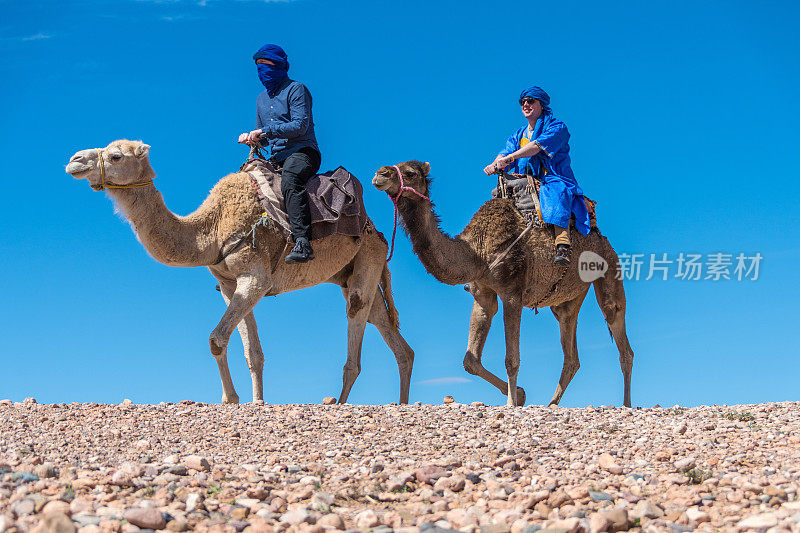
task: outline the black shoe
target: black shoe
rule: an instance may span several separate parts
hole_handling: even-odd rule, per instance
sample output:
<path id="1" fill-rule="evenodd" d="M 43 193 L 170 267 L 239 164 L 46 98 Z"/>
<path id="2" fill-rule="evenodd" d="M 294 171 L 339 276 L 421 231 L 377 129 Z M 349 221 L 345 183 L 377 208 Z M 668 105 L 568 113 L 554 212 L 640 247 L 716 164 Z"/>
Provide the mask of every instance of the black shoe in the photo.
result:
<path id="1" fill-rule="evenodd" d="M 296 243 L 293 249 L 285 258 L 285 262 L 290 263 L 304 263 L 314 259 L 314 252 L 308 240 L 303 237 L 296 238 Z"/>
<path id="2" fill-rule="evenodd" d="M 560 244 L 556 248 L 556 254 L 553 262 L 555 265 L 559 265 L 568 266 L 571 262 L 569 257 L 570 255 L 570 245 Z"/>

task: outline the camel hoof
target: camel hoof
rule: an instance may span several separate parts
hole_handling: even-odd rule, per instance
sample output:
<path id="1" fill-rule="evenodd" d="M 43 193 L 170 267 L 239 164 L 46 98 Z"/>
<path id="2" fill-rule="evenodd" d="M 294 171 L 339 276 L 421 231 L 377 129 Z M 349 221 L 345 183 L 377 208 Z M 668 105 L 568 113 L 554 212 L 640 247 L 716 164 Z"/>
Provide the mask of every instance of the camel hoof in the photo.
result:
<path id="1" fill-rule="evenodd" d="M 522 387 L 518 387 L 517 390 L 517 406 L 524 406 L 526 401 L 526 395 L 525 391 Z"/>
<path id="2" fill-rule="evenodd" d="M 237 396 L 227 397 L 223 395 L 221 402 L 223 404 L 239 404 L 239 397 Z"/>

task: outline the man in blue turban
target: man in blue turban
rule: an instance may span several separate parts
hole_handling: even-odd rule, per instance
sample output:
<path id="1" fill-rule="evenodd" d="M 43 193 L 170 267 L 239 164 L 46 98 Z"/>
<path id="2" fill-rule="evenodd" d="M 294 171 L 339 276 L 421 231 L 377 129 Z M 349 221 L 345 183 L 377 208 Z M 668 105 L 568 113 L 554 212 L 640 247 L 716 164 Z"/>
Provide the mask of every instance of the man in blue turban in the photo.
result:
<path id="1" fill-rule="evenodd" d="M 568 143 L 570 135 L 565 124 L 552 115 L 549 96 L 541 87 L 534 86 L 522 91 L 519 100 L 522 113 L 528 123 L 510 136 L 505 146 L 492 163 L 483 170 L 488 176 L 502 169 L 521 174 L 532 175 L 541 181 L 540 200 L 543 222 L 554 225 L 556 251 L 554 264 L 569 265 L 570 245 L 569 228 L 571 215 L 575 217 L 575 229 L 587 236 L 590 230 L 590 222 L 582 191 L 571 170 Z"/>
<path id="2" fill-rule="evenodd" d="M 265 89 L 257 98 L 256 129 L 239 135 L 239 142 L 250 144 L 257 143 L 270 150 L 270 160 L 281 169 L 282 182 L 281 187 L 295 245 L 284 261 L 291 263 L 302 263 L 314 259 L 314 253 L 310 244 L 311 230 L 311 220 L 305 184 L 318 171 L 321 161 L 321 156 L 315 135 L 312 111 L 312 99 L 308 90 L 303 84 L 288 77 L 289 64 L 286 53 L 279 45 L 266 44 L 253 55 L 259 78 Z"/>

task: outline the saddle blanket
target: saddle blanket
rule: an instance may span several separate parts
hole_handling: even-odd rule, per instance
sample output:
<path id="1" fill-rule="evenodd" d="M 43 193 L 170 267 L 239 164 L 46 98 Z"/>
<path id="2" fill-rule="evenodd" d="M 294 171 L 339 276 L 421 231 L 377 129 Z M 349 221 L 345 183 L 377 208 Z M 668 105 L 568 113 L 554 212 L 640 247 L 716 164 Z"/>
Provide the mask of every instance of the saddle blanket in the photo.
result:
<path id="1" fill-rule="evenodd" d="M 336 170 L 317 175 L 309 179 L 306 185 L 312 222 L 312 240 L 338 234 L 360 237 L 369 220 L 363 202 L 363 188 L 357 178 L 340 166 Z M 281 189 L 281 173 L 271 162 L 258 158 L 251 158 L 239 170 L 248 174 L 255 188 L 266 215 L 282 230 L 288 240 L 291 240 L 291 231 Z"/>
<path id="2" fill-rule="evenodd" d="M 512 173 L 508 173 L 507 178 L 499 180 L 498 188 L 492 190 L 492 198 L 507 198 L 512 199 L 518 211 L 529 221 L 533 220 L 538 225 L 542 225 L 541 207 L 539 197 L 539 182 L 531 176 Z M 591 229 L 597 229 L 596 210 L 596 202 L 584 196 L 585 205 L 589 214 Z"/>

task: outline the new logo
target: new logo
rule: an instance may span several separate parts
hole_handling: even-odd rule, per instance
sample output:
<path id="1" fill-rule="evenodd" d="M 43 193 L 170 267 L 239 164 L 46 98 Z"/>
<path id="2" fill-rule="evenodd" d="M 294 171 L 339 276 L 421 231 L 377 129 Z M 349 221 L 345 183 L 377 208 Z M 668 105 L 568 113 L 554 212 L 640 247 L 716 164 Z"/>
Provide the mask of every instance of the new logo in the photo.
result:
<path id="1" fill-rule="evenodd" d="M 578 265 L 579 277 L 583 282 L 590 283 L 604 276 L 608 269 L 608 263 L 599 255 L 591 251 L 586 250 L 581 253 L 578 260 Z"/>

